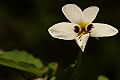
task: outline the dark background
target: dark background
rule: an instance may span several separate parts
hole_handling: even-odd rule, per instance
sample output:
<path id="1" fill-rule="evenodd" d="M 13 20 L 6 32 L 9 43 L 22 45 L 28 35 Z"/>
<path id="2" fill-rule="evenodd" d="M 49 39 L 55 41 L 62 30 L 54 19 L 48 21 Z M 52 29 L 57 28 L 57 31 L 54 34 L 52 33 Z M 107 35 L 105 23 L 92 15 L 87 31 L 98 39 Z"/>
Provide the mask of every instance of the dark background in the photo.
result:
<path id="1" fill-rule="evenodd" d="M 47 29 L 56 23 L 61 22 L 68 22 L 68 21 L 63 14 L 61 10 L 62 6 L 66 4 L 73 3 L 81 7 L 82 10 L 90 6 L 98 6 L 100 9 L 99 13 L 97 17 L 94 21 L 94 22 L 105 23 L 112 25 L 118 29 L 119 31 L 120 27 L 120 4 L 119 0 L 42 0 L 44 1 L 38 0 L 0 0 L 0 48 L 5 51 L 10 51 L 16 49 L 21 50 L 25 50 L 30 53 L 34 55 L 35 57 L 39 57 L 43 62 L 45 66 L 46 65 L 50 62 L 58 62 L 59 68 L 58 70 L 67 68 L 69 65 L 74 63 L 78 53 L 79 53 L 80 49 L 76 43 L 75 41 L 66 41 L 52 38 L 49 34 Z M 120 80 L 120 37 L 119 32 L 116 36 L 105 38 L 99 38 L 99 40 L 90 37 L 86 46 L 85 52 L 83 54 L 82 61 L 82 65 L 81 80 L 96 80 L 98 75 L 103 75 L 107 76 L 111 80 Z M 6 67 L 0 66 L 0 73 L 1 77 L 10 77 L 9 72 L 12 72 L 6 68 L 8 67 Z M 13 76 L 16 77 L 17 79 L 17 76 Z"/>

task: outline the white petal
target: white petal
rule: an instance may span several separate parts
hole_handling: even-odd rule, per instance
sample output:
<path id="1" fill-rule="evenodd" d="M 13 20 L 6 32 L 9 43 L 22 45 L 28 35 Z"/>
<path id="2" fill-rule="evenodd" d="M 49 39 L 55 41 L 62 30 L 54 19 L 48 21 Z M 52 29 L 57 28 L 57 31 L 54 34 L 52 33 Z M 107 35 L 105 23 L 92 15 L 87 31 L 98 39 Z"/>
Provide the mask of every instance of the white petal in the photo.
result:
<path id="1" fill-rule="evenodd" d="M 81 49 L 83 53 L 88 39 L 89 38 L 89 34 L 85 34 L 85 36 L 84 34 L 80 40 L 78 37 L 75 39 L 80 48 L 81 48 Z"/>
<path id="2" fill-rule="evenodd" d="M 83 11 L 84 19 L 84 21 L 89 22 L 91 23 L 96 17 L 99 10 L 100 9 L 96 6 L 92 6 L 87 8 Z"/>
<path id="3" fill-rule="evenodd" d="M 82 11 L 77 5 L 73 4 L 68 4 L 64 6 L 63 5 L 62 10 L 63 12 L 66 17 L 70 22 L 78 24 L 81 22 L 83 22 L 83 15 Z"/>
<path id="4" fill-rule="evenodd" d="M 50 33 L 52 37 L 60 39 L 69 40 L 73 40 L 75 35 L 77 34 L 74 32 L 74 26 L 78 24 L 64 22 L 60 22 L 62 23 L 58 23 L 49 28 L 48 31 Z"/>
<path id="5" fill-rule="evenodd" d="M 90 35 L 92 37 L 106 37 L 116 35 L 118 32 L 118 30 L 110 25 L 101 23 L 93 23 L 94 28 L 92 28 L 90 32 L 91 32 Z"/>
<path id="6" fill-rule="evenodd" d="M 79 47 L 81 48 L 82 44 L 81 38 L 78 37 L 80 36 L 76 37 L 75 36 L 75 40 Z"/>

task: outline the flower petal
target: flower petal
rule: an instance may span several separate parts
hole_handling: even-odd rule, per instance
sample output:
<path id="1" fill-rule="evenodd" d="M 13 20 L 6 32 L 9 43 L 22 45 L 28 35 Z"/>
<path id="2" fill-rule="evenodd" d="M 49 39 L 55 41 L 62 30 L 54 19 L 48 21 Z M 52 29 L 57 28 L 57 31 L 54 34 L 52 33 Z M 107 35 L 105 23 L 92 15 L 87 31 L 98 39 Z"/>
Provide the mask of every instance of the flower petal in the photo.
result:
<path id="1" fill-rule="evenodd" d="M 62 10 L 63 12 L 66 17 L 70 22 L 78 24 L 81 22 L 83 22 L 83 15 L 82 11 L 77 5 L 73 4 L 68 4 L 64 6 L 63 5 Z"/>
<path id="2" fill-rule="evenodd" d="M 99 10 L 100 9 L 96 6 L 92 6 L 87 8 L 83 11 L 84 19 L 84 21 L 89 22 L 91 23 L 96 17 Z"/>
<path id="3" fill-rule="evenodd" d="M 58 23 L 49 28 L 48 31 L 51 35 L 52 37 L 60 39 L 69 40 L 73 40 L 75 35 L 77 34 L 74 32 L 74 26 L 78 25 L 77 24 L 65 22 L 60 22 L 62 23 Z"/>
<path id="4" fill-rule="evenodd" d="M 84 35 L 83 35 L 81 39 L 78 38 L 78 37 L 75 39 L 80 48 L 81 48 L 81 49 L 83 53 L 88 39 L 89 37 L 89 33 Z"/>
<path id="5" fill-rule="evenodd" d="M 78 35 L 76 38 L 75 36 L 75 40 L 78 45 L 80 48 L 82 47 L 82 43 L 81 38 L 80 39 Z M 83 49 L 81 49 L 81 50 L 82 50 Z"/>
<path id="6" fill-rule="evenodd" d="M 92 28 L 90 32 L 91 32 L 90 35 L 92 37 L 106 37 L 116 35 L 118 32 L 118 30 L 110 25 L 101 23 L 93 23 L 94 28 Z"/>

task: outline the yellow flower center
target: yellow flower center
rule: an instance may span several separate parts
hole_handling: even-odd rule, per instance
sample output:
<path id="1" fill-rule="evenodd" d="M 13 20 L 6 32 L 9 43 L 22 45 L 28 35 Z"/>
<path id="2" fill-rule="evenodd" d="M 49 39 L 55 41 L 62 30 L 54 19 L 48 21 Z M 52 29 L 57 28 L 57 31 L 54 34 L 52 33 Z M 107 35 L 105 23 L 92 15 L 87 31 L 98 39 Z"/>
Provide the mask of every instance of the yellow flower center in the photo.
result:
<path id="1" fill-rule="evenodd" d="M 88 23 L 89 22 L 82 22 L 78 24 L 80 25 L 79 26 L 75 26 L 75 30 L 74 30 L 80 38 L 84 35 L 91 32 L 88 31 L 90 31 L 92 27 L 93 29 L 93 25 Z"/>

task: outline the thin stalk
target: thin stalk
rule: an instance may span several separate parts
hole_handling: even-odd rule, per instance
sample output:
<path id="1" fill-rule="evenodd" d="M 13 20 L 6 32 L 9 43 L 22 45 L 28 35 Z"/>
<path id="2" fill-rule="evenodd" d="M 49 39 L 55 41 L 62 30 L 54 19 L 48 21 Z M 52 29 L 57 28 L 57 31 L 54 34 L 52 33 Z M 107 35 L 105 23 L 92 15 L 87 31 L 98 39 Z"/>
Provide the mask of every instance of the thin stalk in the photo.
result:
<path id="1" fill-rule="evenodd" d="M 80 72 L 80 69 L 82 57 L 82 52 L 79 52 L 77 61 L 75 67 L 75 69 L 72 76 L 71 80 L 79 80 L 80 73 L 79 75 Z"/>

